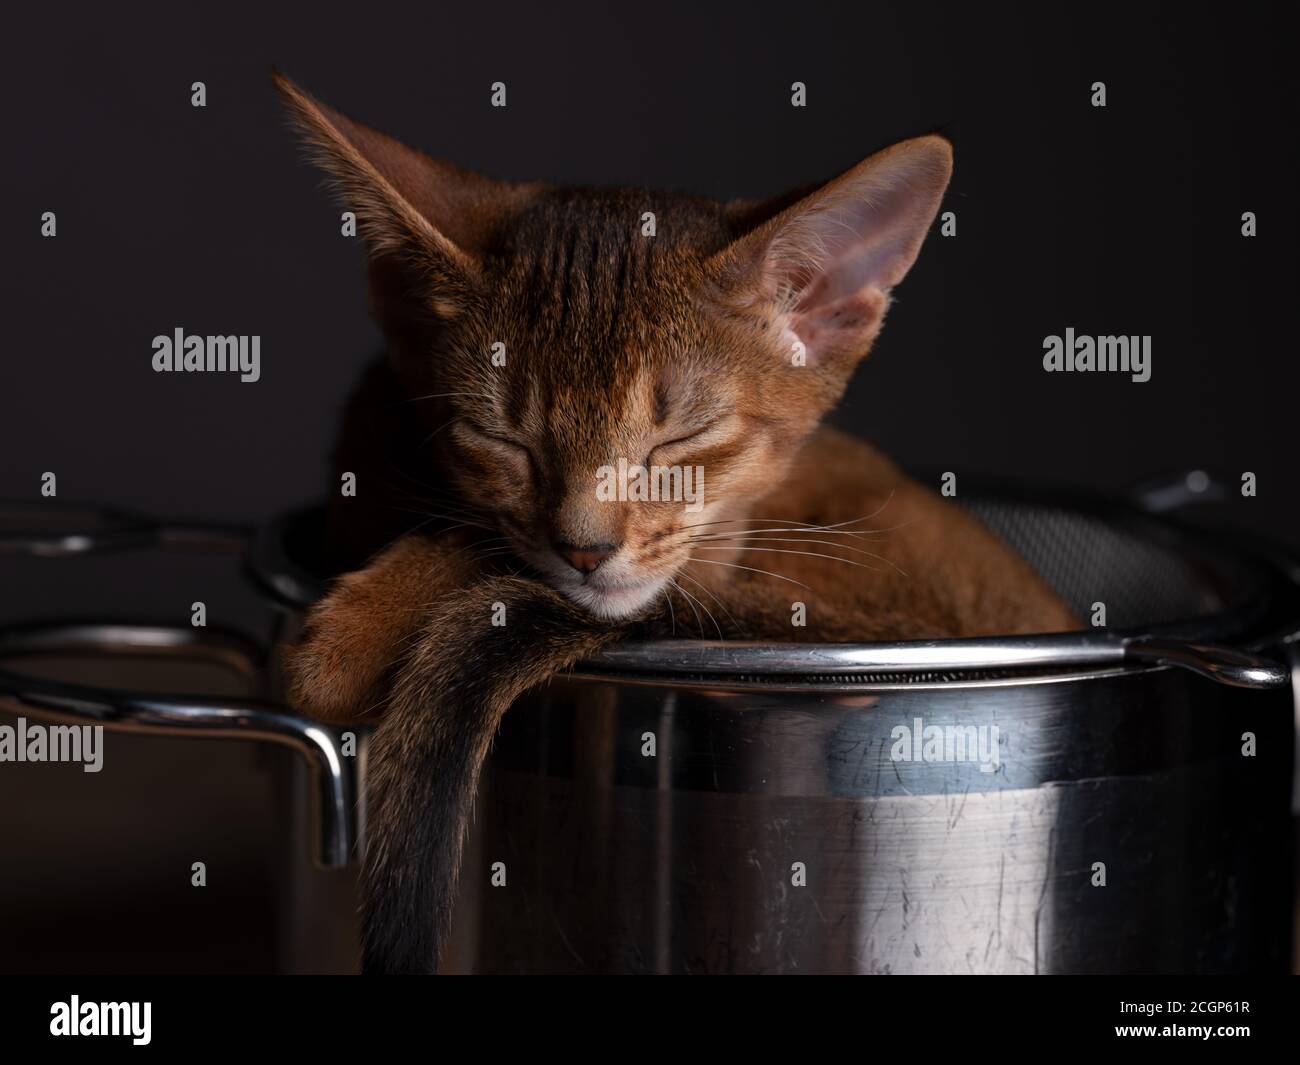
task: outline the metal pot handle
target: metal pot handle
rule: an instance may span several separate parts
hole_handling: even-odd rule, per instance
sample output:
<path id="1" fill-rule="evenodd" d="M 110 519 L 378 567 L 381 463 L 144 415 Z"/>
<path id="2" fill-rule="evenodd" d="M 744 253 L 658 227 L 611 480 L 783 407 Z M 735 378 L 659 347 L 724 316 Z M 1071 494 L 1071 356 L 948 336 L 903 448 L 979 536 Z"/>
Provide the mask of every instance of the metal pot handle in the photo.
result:
<path id="1" fill-rule="evenodd" d="M 1153 478 L 1135 485 L 1128 494 L 1133 503 L 1145 512 L 1152 514 L 1162 514 L 1200 503 L 1222 502 L 1229 497 L 1228 483 L 1204 470 L 1197 469 Z"/>
<path id="2" fill-rule="evenodd" d="M 1290 670 L 1272 659 L 1222 646 L 1153 638 L 1137 638 L 1124 641 L 1124 659 L 1149 664 L 1179 666 L 1205 677 L 1230 686 L 1249 688 L 1275 688 L 1290 684 Z"/>
<path id="3" fill-rule="evenodd" d="M 1168 665 L 1177 665 L 1226 684 L 1247 687 L 1279 687 L 1290 682 L 1290 670 L 1275 661 L 1226 647 L 1153 639 L 1137 639 L 1126 642 L 1126 656 L 1135 660 Z M 1134 486 L 1128 496 L 1136 506 L 1149 514 L 1164 514 L 1199 504 L 1223 502 L 1231 497 L 1230 483 L 1223 478 L 1201 469 L 1195 469 L 1153 478 Z"/>
<path id="4" fill-rule="evenodd" d="M 316 782 L 314 810 L 318 843 L 313 859 L 324 868 L 346 867 L 355 838 L 353 784 L 336 736 L 329 728 L 272 703 L 157 696 L 35 678 L 0 668 L 0 707 L 48 720 L 102 725 L 108 731 L 266 741 L 289 747 L 304 758 Z M 4 501 L 0 503 L 0 554 L 54 557 L 151 548 L 242 553 L 249 547 L 252 531 L 242 526 L 164 520 L 123 510 L 46 501 Z M 196 638 L 192 630 L 155 626 L 104 624 L 20 627 L 0 633 L 0 647 L 6 654 L 39 653 L 108 645 L 127 652 L 164 652 L 193 647 Z M 203 649 L 221 656 L 240 655 L 219 633 L 209 633 Z"/>
<path id="5" fill-rule="evenodd" d="M 354 783 L 333 729 L 269 702 L 144 694 L 36 678 L 0 668 L 0 706 L 8 712 L 68 723 L 100 725 L 113 732 L 265 741 L 288 747 L 304 758 L 315 780 L 314 820 L 318 843 L 313 859 L 325 869 L 347 866 L 354 839 Z M 7 655 L 36 654 L 108 643 L 134 653 L 174 650 L 194 643 L 191 630 L 144 626 L 82 625 L 9 630 L 0 636 L 0 649 Z M 230 647 L 217 647 L 218 652 L 230 652 Z"/>
<path id="6" fill-rule="evenodd" d="M 253 533 L 245 526 L 161 519 L 124 510 L 56 501 L 0 500 L 0 554 L 20 554 L 43 557 L 57 557 L 131 549 L 157 548 L 229 552 L 244 551 Z"/>

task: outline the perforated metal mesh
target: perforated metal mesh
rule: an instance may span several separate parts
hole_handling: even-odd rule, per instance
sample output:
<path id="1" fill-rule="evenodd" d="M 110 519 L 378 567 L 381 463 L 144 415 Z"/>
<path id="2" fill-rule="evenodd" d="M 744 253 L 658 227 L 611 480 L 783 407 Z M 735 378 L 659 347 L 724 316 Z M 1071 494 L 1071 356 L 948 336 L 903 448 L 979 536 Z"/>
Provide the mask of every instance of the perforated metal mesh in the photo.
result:
<path id="1" fill-rule="evenodd" d="M 1081 618 L 1089 618 L 1095 602 L 1105 603 L 1107 626 L 1113 628 L 1136 628 L 1208 615 L 1235 603 L 1247 593 L 1245 574 L 1226 559 L 1213 559 L 1176 550 L 1103 519 L 1076 510 L 983 498 L 966 504 L 987 526 L 1021 554 Z"/>

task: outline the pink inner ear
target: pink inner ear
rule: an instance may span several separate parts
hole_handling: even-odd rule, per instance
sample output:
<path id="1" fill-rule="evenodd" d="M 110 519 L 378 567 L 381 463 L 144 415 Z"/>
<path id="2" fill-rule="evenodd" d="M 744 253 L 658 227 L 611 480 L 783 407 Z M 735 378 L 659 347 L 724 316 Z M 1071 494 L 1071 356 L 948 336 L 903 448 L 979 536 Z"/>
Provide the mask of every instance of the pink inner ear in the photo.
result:
<path id="1" fill-rule="evenodd" d="M 861 348 L 871 340 L 881 324 L 888 302 L 888 296 L 880 290 L 867 285 L 838 298 L 827 298 L 808 303 L 801 301 L 791 316 L 789 328 L 804 345 L 811 362 L 821 361 L 839 354 L 862 355 Z"/>
<path id="2" fill-rule="evenodd" d="M 809 361 L 815 364 L 837 355 L 861 355 L 879 328 L 888 304 L 888 291 L 900 273 L 897 264 L 906 251 L 897 228 L 898 218 L 859 200 L 807 213 L 778 236 L 769 252 L 769 267 L 774 273 L 775 288 L 793 292 L 795 302 L 788 326 L 805 347 Z"/>
<path id="3" fill-rule="evenodd" d="M 829 357 L 858 358 L 866 353 L 888 307 L 890 291 L 907 273 L 937 212 L 952 169 L 952 147 L 940 137 L 928 136 L 902 142 L 874 155 L 772 215 L 714 258 L 722 288 L 737 305 L 774 307 L 780 318 L 784 341 L 797 349 L 801 343 L 808 363 Z"/>
<path id="4" fill-rule="evenodd" d="M 821 242 L 826 251 L 818 266 L 798 292 L 798 310 L 806 310 L 838 300 L 852 293 L 867 289 L 887 292 L 900 278 L 899 262 L 906 253 L 906 248 L 899 236 L 886 233 L 873 240 L 870 235 L 846 242 L 840 235 L 838 248 L 834 236 Z"/>
<path id="5" fill-rule="evenodd" d="M 861 357 L 880 328 L 889 300 L 889 291 L 905 274 L 928 227 L 929 217 L 914 210 L 908 196 L 895 190 L 890 194 L 846 199 L 806 212 L 779 233 L 769 250 L 768 263 L 776 289 L 792 293 L 794 301 L 789 327 L 805 347 L 811 364 L 837 357 Z"/>

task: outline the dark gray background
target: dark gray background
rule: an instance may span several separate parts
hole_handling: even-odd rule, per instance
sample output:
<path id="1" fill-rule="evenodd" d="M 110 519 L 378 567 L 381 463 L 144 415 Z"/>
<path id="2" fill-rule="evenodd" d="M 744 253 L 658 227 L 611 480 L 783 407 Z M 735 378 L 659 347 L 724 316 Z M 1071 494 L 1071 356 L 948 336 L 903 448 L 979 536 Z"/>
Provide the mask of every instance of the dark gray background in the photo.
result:
<path id="1" fill-rule="evenodd" d="M 267 73 L 273 62 L 325 100 L 429 152 L 497 176 L 591 183 L 640 183 L 727 197 L 769 194 L 829 175 L 893 140 L 939 128 L 956 142 L 956 174 L 944 208 L 958 212 L 958 238 L 932 236 L 837 418 L 910 467 L 1011 476 L 1118 491 L 1149 475 L 1198 466 L 1259 474 L 1259 498 L 1230 503 L 1223 520 L 1299 543 L 1294 471 L 1296 170 L 1294 64 L 1273 8 L 1076 4 L 1073 11 L 966 4 L 960 12 L 915 3 L 565 5 L 304 4 L 294 12 L 226 4 L 9 13 L 3 85 L 5 128 L 3 286 L 8 351 L 0 362 L 0 497 L 37 498 L 42 471 L 57 471 L 60 497 L 232 520 L 256 519 L 324 490 L 325 454 L 342 397 L 379 340 L 364 311 L 358 243 L 340 237 L 337 212 L 287 134 Z M 196 333 L 262 334 L 262 381 L 151 372 L 151 338 L 179 326 Z M 1041 368 L 1042 338 L 1073 325 L 1080 333 L 1153 335 L 1153 380 L 1139 385 L 1120 375 L 1046 375 Z M 1241 211 L 1258 212 L 1260 236 L 1239 236 Z M 57 211 L 58 238 L 39 237 L 39 214 Z M 508 83 L 509 108 L 489 107 L 489 85 Z M 792 81 L 808 83 L 808 108 L 789 106 Z M 1107 82 L 1109 107 L 1089 106 L 1092 81 Z M 190 107 L 192 81 L 208 84 L 207 109 Z"/>

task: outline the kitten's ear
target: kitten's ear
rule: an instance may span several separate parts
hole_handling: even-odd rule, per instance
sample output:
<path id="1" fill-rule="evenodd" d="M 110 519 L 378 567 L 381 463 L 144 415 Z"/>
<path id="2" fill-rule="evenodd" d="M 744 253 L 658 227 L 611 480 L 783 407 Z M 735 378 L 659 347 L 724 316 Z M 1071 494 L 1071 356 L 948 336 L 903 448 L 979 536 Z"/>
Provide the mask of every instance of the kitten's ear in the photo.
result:
<path id="1" fill-rule="evenodd" d="M 912 266 L 951 176 L 952 154 L 948 141 L 935 135 L 902 142 L 871 156 L 838 177 L 788 204 L 779 200 L 772 215 L 760 205 L 741 204 L 728 212 L 733 224 L 751 229 L 714 257 L 711 265 L 729 303 L 768 314 L 774 306 L 792 347 L 802 343 L 809 365 L 861 358 L 878 332 L 893 288 Z"/>
<path id="2" fill-rule="evenodd" d="M 281 73 L 273 70 L 273 81 L 295 125 L 320 166 L 331 176 L 343 206 L 356 212 L 359 231 L 375 255 L 420 259 L 420 265 L 472 284 L 483 255 L 508 219 L 536 194 L 538 186 L 495 181 L 432 158 L 354 120 L 317 100 Z"/>

